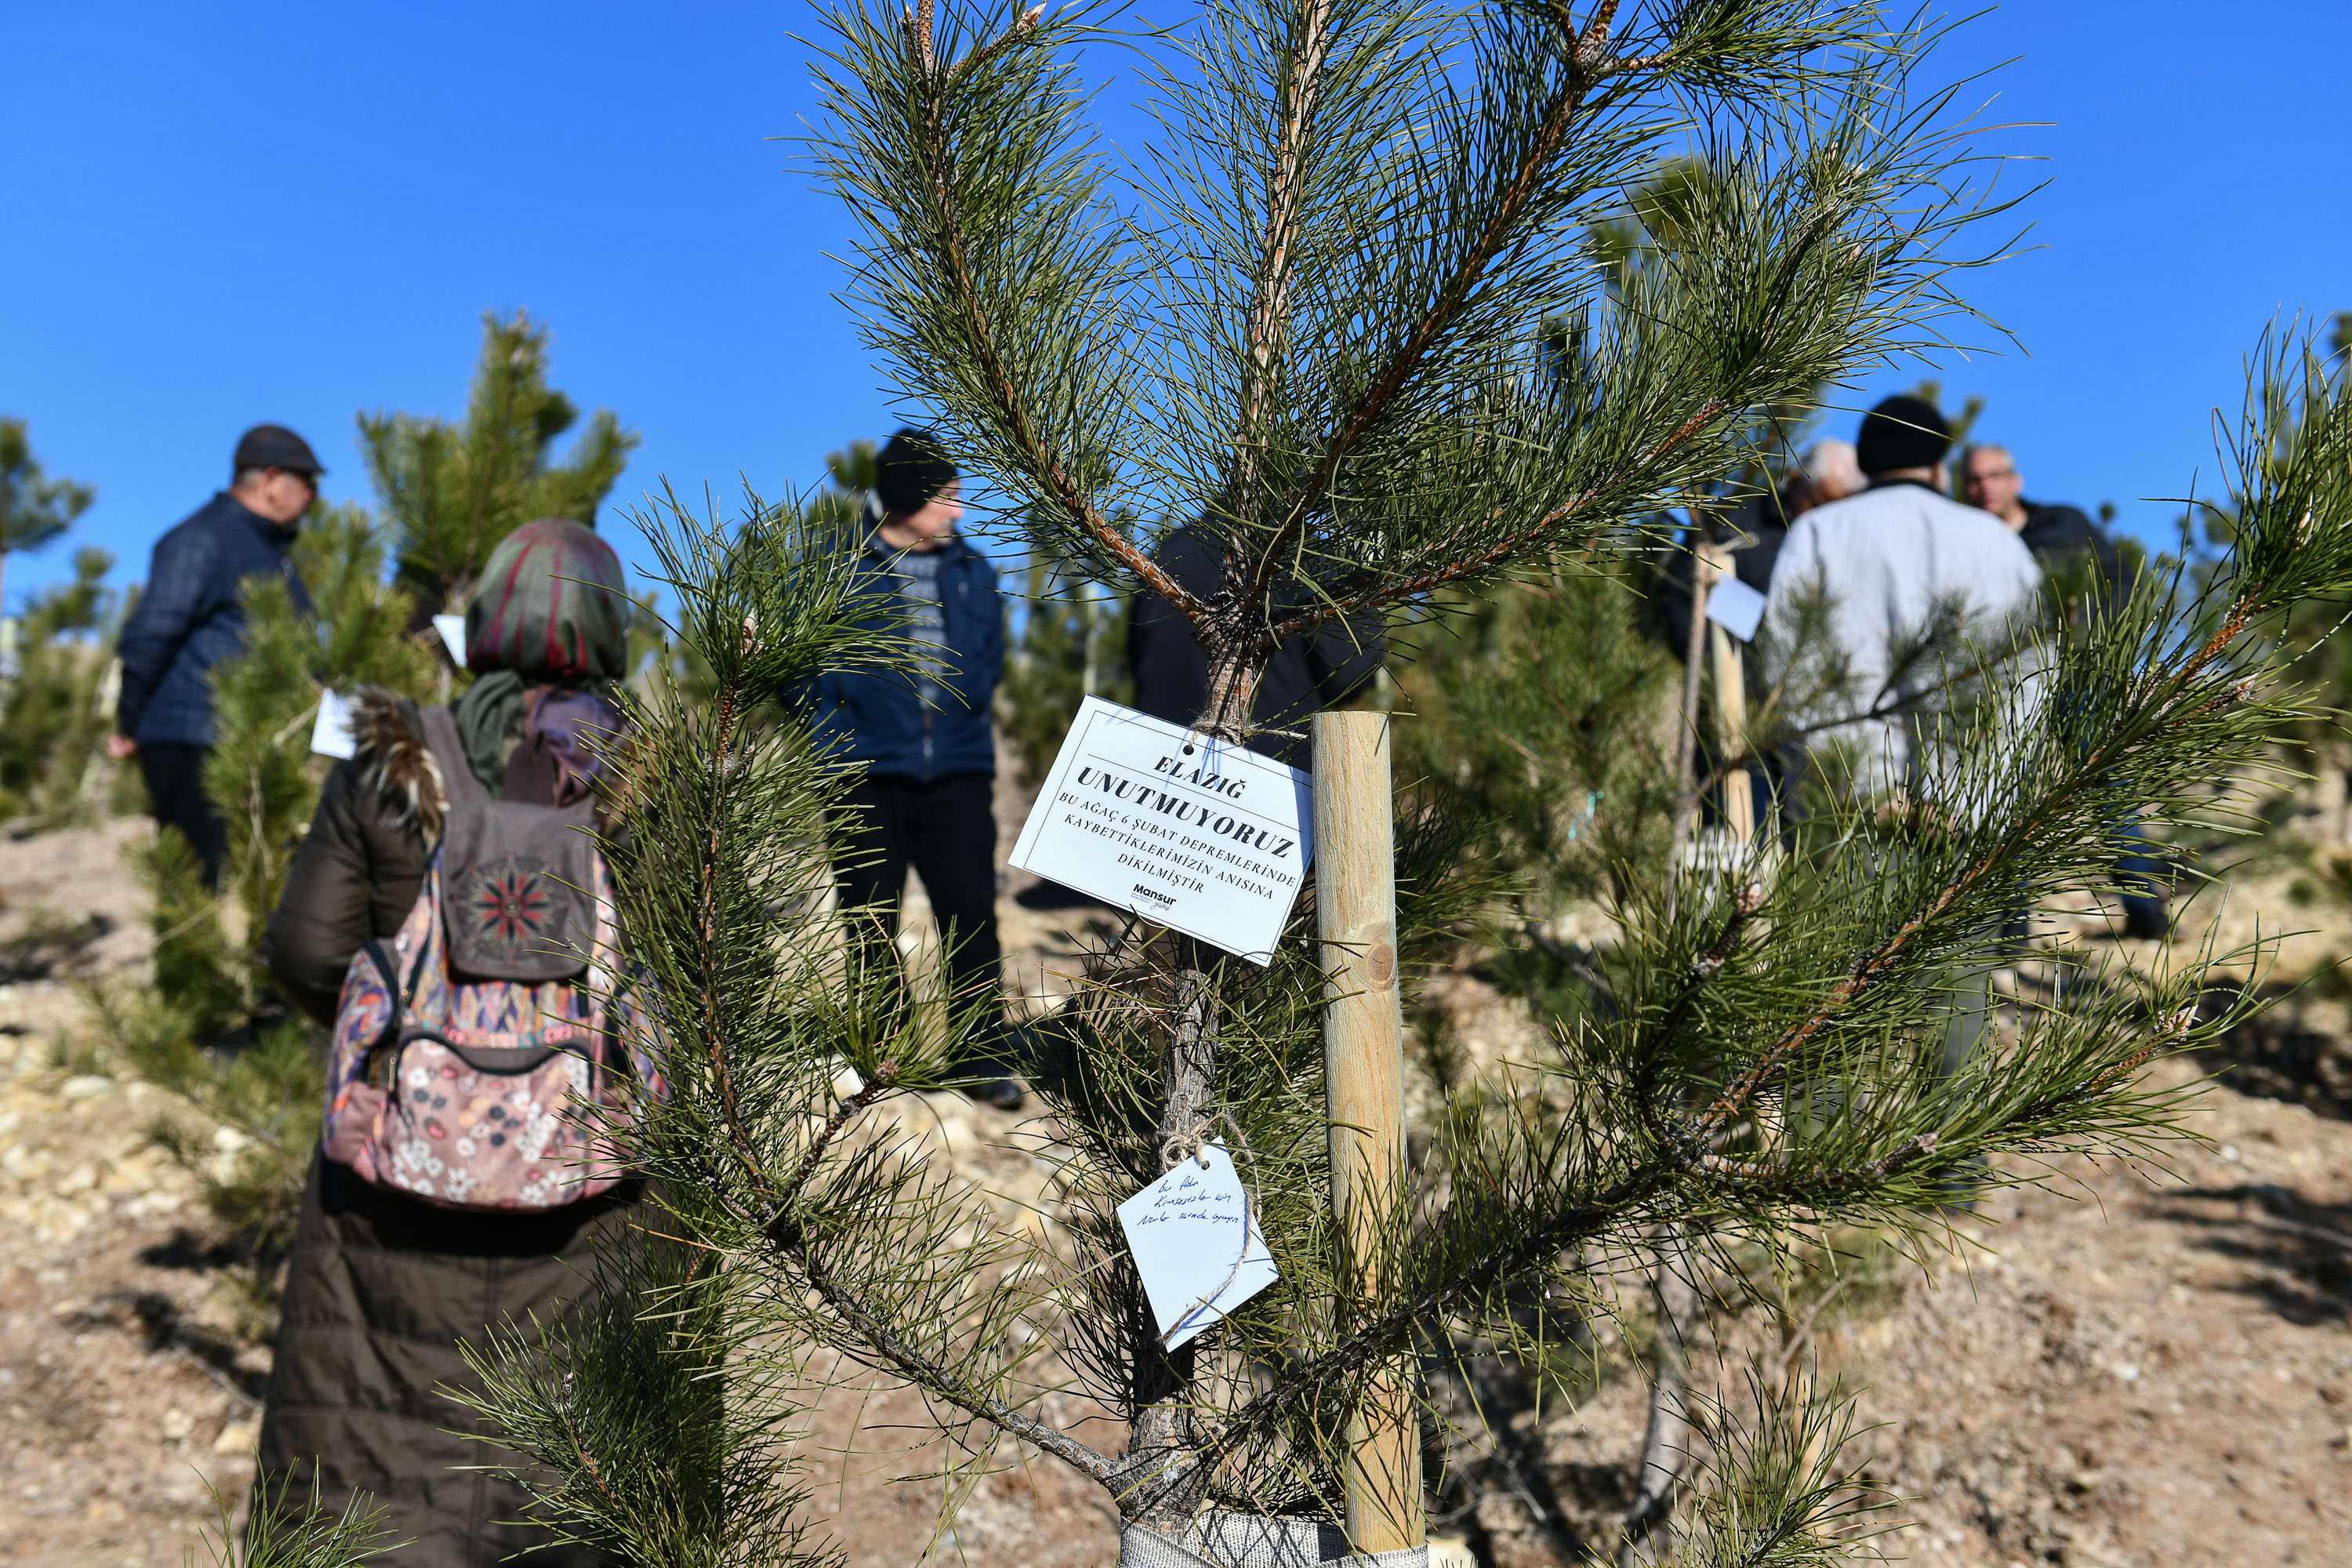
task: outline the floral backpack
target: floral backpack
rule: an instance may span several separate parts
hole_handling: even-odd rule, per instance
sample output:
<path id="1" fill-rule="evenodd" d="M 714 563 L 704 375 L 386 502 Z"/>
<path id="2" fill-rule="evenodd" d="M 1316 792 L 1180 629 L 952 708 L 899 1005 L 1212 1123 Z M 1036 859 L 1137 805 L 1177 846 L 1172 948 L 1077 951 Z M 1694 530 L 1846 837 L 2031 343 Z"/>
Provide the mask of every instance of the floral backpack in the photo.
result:
<path id="1" fill-rule="evenodd" d="M 593 796 L 562 807 L 492 798 L 471 770 L 447 708 L 424 710 L 421 723 L 447 799 L 445 831 L 412 910 L 394 939 L 370 941 L 352 960 L 340 997 L 330 1055 L 323 1151 L 372 1183 L 449 1208 L 486 1211 L 550 1208 L 601 1195 L 626 1174 L 614 1148 L 640 1092 L 661 1093 L 636 1010 L 614 998 L 617 969 L 612 873 L 592 841 Z"/>

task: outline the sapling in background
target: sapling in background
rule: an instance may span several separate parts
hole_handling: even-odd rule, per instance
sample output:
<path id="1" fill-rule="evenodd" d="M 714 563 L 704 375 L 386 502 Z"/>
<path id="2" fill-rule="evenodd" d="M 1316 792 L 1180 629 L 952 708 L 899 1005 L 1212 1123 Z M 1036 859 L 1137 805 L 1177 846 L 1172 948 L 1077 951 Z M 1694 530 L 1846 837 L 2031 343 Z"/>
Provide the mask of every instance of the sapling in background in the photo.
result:
<path id="1" fill-rule="evenodd" d="M 65 826 L 110 811 L 116 803 L 115 771 L 104 756 L 104 736 L 113 718 L 106 693 L 113 636 L 120 624 L 118 595 L 102 584 L 114 557 L 89 545 L 74 552 L 74 578 L 31 595 L 12 625 L 12 668 L 0 682 L 0 817 L 16 833 Z"/>
<path id="2" fill-rule="evenodd" d="M 9 554 L 38 551 L 65 533 L 95 500 L 95 489 L 69 479 L 49 477 L 32 450 L 26 419 L 0 417 L 0 611 L 5 609 L 5 570 Z M 14 669 L 0 669 L 0 682 L 14 678 Z"/>
<path id="3" fill-rule="evenodd" d="M 610 410 L 596 411 L 563 461 L 554 460 L 554 443 L 578 421 L 578 409 L 562 393 L 548 385 L 549 330 L 518 310 L 511 319 L 485 316 L 483 343 L 462 422 L 399 413 L 362 414 L 360 441 L 385 515 L 397 531 L 398 580 L 423 615 L 464 612 L 476 578 L 497 544 L 517 527 L 541 517 L 556 515 L 593 526 L 596 511 L 620 476 L 638 439 Z"/>

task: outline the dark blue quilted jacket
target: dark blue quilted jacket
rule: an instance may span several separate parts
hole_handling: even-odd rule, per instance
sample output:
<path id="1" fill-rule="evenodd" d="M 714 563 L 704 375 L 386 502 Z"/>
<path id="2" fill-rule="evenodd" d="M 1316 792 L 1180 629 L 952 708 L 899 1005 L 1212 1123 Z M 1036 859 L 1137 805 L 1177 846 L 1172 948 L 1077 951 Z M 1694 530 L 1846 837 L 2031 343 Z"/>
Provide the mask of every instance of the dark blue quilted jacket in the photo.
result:
<path id="1" fill-rule="evenodd" d="M 925 710 L 911 675 L 898 672 L 826 671 L 803 695 L 812 705 L 816 743 L 827 755 L 866 764 L 868 774 L 928 782 L 967 773 L 993 773 L 995 760 L 990 706 L 1004 661 L 1003 612 L 992 563 L 959 535 L 943 546 L 940 580 L 949 668 L 943 678 L 950 698 L 939 710 Z M 902 630 L 908 607 L 887 564 L 894 552 L 869 540 L 857 592 L 871 606 L 865 624 L 877 629 Z"/>
<path id="2" fill-rule="evenodd" d="M 296 531 L 271 523 L 223 491 L 163 535 L 155 546 L 149 578 L 118 641 L 123 672 L 117 709 L 117 730 L 143 744 L 177 742 L 207 745 L 215 741 L 207 673 L 214 665 L 239 651 L 246 624 L 241 588 L 248 577 L 284 575 L 299 607 L 309 612 L 310 601 L 289 554 Z"/>

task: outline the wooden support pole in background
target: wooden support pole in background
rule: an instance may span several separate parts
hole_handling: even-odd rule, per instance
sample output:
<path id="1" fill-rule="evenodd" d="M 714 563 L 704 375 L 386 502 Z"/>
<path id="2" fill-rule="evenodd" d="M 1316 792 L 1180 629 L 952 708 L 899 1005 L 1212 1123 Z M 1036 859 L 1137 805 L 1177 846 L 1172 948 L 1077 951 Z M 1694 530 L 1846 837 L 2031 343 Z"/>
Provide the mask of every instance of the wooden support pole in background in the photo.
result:
<path id="1" fill-rule="evenodd" d="M 1377 1282 L 1382 1226 L 1404 1174 L 1402 1027 L 1396 941 L 1390 721 L 1383 712 L 1320 713 L 1312 720 L 1317 910 L 1327 979 L 1324 1040 L 1334 1202 L 1341 1244 L 1339 1276 L 1343 1298 L 1366 1299 Z M 1348 1535 L 1355 1552 L 1375 1553 L 1420 1546 L 1425 1540 L 1419 1426 L 1411 1358 L 1402 1354 L 1371 1368 L 1343 1468 Z"/>

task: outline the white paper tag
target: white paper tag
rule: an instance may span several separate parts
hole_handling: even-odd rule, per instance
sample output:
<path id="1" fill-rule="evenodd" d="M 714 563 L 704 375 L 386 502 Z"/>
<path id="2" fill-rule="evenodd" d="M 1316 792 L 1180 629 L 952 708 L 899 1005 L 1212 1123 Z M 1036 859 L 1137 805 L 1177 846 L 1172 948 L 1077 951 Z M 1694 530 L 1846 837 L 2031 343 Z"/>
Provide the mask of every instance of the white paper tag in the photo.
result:
<path id="1" fill-rule="evenodd" d="M 461 669 L 466 668 L 466 616 L 462 615 L 435 615 L 432 619 L 455 665 Z"/>
<path id="2" fill-rule="evenodd" d="M 1707 618 L 1722 625 L 1729 634 L 1744 642 L 1752 642 L 1767 605 L 1766 596 L 1736 577 L 1727 576 L 1717 581 L 1709 590 L 1706 612 Z"/>
<path id="3" fill-rule="evenodd" d="M 1085 699 L 1011 855 L 1012 864 L 1263 964 L 1269 963 L 1312 860 L 1313 806 L 1309 774 L 1231 742 L 1212 739 L 1097 698 Z"/>
<path id="4" fill-rule="evenodd" d="M 350 702 L 331 689 L 321 692 L 310 747 L 313 752 L 347 761 L 355 754 L 355 742 L 352 729 L 352 710 Z"/>
<path id="5" fill-rule="evenodd" d="M 1276 1279 L 1277 1272 L 1240 1178 L 1225 1149 L 1212 1142 L 1119 1205 L 1117 1211 L 1165 1345 L 1172 1351 L 1198 1334 Z"/>

